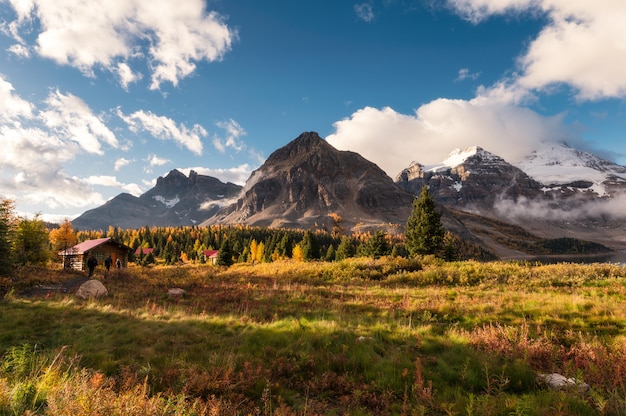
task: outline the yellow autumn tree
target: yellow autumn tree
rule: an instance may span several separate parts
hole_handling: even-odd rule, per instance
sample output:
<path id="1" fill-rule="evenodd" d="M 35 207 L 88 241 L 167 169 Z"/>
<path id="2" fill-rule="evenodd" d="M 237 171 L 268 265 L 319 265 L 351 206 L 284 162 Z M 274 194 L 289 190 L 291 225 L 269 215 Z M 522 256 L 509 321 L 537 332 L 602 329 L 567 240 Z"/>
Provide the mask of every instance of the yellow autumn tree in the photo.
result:
<path id="1" fill-rule="evenodd" d="M 257 248 L 258 244 L 256 240 L 254 239 L 250 242 L 249 255 L 248 260 L 250 263 L 254 263 L 257 259 Z"/>
<path id="2" fill-rule="evenodd" d="M 51 230 L 49 234 L 50 241 L 52 245 L 55 250 L 63 250 L 69 248 L 73 246 L 77 243 L 77 237 L 75 232 L 70 221 L 66 218 L 62 223 L 59 228 Z"/>
<path id="3" fill-rule="evenodd" d="M 296 261 L 304 261 L 304 254 L 302 248 L 300 244 L 296 244 L 293 249 L 292 252 L 292 258 Z"/>
<path id="4" fill-rule="evenodd" d="M 257 251 L 255 257 L 257 262 L 262 263 L 260 262 L 264 262 L 265 258 L 264 260 L 265 245 L 263 242 L 259 242 L 256 249 Z"/>

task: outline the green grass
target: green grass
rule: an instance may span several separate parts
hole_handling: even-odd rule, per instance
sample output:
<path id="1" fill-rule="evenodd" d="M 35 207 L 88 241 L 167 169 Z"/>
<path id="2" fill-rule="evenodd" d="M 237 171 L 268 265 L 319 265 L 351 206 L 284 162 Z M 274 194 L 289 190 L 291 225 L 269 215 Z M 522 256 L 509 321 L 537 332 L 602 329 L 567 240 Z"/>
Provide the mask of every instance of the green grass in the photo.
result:
<path id="1" fill-rule="evenodd" d="M 253 265 L 239 264 L 226 269 L 209 266 L 131 267 L 121 276 L 104 279 L 110 295 L 104 299 L 83 301 L 67 293 L 25 298 L 17 294 L 32 283 L 55 282 L 76 276 L 56 270 L 28 269 L 16 277 L 13 289 L 0 304 L 0 415 L 15 415 L 30 411 L 45 414 L 282 415 L 353 414 L 541 415 L 545 414 L 614 415 L 625 414 L 626 397 L 625 268 L 611 265 L 443 262 L 433 258 L 414 260 L 388 259 L 352 259 L 337 263 L 279 262 Z M 540 372 L 556 372 L 585 381 L 592 387 L 589 393 L 549 391 L 535 381 Z M 167 288 L 179 287 L 188 291 L 183 297 L 168 297 Z"/>

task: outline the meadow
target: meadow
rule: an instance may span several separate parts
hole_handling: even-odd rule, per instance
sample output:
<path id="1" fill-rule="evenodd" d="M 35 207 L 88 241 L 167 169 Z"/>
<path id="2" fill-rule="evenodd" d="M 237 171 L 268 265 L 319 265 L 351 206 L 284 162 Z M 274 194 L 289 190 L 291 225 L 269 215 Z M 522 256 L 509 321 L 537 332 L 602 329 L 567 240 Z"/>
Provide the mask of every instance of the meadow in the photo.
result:
<path id="1" fill-rule="evenodd" d="M 23 293 L 29 288 L 54 285 L 83 274 L 47 268 L 22 268 L 14 278 L 2 281 L 5 294 L 0 304 L 0 415 L 458 415 L 626 415 L 626 267 L 610 264 L 541 264 L 522 262 L 444 262 L 431 256 L 411 259 L 385 257 L 380 259 L 352 258 L 337 262 L 298 262 L 290 260 L 256 264 L 239 263 L 227 268 L 207 265 L 136 266 L 106 275 L 96 272 L 110 293 L 106 298 L 83 300 L 61 291 Z M 589 389 L 576 388 L 552 390 L 538 381 L 538 374 L 558 373 L 589 385 Z M 183 296 L 168 295 L 170 288 L 184 288 Z"/>

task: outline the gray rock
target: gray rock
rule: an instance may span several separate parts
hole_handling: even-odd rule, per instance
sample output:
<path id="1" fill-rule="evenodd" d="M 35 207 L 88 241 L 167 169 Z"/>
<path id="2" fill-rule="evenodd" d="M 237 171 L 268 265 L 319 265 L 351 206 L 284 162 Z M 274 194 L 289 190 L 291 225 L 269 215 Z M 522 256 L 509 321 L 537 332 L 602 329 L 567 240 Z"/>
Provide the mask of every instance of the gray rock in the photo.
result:
<path id="1" fill-rule="evenodd" d="M 574 378 L 568 378 L 560 374 L 556 373 L 549 374 L 538 374 L 538 381 L 544 384 L 549 388 L 553 390 L 559 391 L 564 390 L 577 390 L 581 393 L 586 393 L 590 390 L 590 386 L 586 383 L 581 381 Z"/>
<path id="2" fill-rule="evenodd" d="M 95 279 L 91 279 L 82 284 L 78 289 L 76 293 L 76 296 L 83 299 L 87 299 L 98 298 L 103 297 L 108 295 L 108 291 L 104 285 L 100 281 Z"/>
<path id="3" fill-rule="evenodd" d="M 186 292 L 184 289 L 180 288 L 172 288 L 168 290 L 168 295 L 171 296 L 181 296 L 187 293 Z"/>

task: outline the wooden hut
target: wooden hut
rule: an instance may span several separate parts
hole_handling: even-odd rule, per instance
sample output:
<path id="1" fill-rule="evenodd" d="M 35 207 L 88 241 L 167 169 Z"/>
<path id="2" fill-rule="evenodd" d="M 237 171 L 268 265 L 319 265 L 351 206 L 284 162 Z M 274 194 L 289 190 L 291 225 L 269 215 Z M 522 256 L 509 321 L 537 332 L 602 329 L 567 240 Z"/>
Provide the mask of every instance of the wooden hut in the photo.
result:
<path id="1" fill-rule="evenodd" d="M 215 265 L 217 262 L 219 255 L 219 250 L 203 250 L 203 253 L 205 262 Z"/>
<path id="2" fill-rule="evenodd" d="M 106 258 L 110 255 L 112 259 L 112 268 L 115 268 L 116 262 L 119 259 L 123 267 L 127 266 L 128 253 L 132 251 L 131 248 L 110 238 L 102 238 L 98 239 L 90 240 L 85 241 L 65 250 L 60 251 L 58 255 L 62 257 L 64 266 L 68 268 L 72 268 L 81 271 L 87 268 L 87 260 L 92 254 L 97 260 L 99 265 L 103 265 Z"/>

